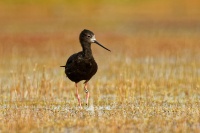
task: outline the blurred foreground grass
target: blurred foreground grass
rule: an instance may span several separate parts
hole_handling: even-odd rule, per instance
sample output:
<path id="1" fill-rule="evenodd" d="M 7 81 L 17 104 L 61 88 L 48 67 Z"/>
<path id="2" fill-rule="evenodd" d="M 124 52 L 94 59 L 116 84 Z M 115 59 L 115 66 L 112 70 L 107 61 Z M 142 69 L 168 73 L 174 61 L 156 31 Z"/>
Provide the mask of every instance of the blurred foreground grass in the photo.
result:
<path id="1" fill-rule="evenodd" d="M 102 1 L 98 3 L 91 1 L 85 1 L 78 3 L 74 2 L 54 1 L 47 2 L 1 1 L 0 7 L 0 24 L 1 28 L 0 33 L 0 120 L 0 132 L 117 132 L 200 132 L 200 83 L 200 42 L 199 38 L 200 34 L 199 13 L 198 1 L 161 1 L 154 1 L 118 2 L 110 1 L 108 2 Z M 81 50 L 78 39 L 79 34 L 85 27 L 95 32 L 97 40 L 113 51 L 110 53 L 95 45 L 92 46 L 94 56 L 99 66 L 98 73 L 90 80 L 89 89 L 91 95 L 88 109 L 86 106 L 82 111 L 78 107 L 77 100 L 74 95 L 74 84 L 65 77 L 64 70 L 58 66 L 65 64 L 66 59 L 72 54 Z M 84 102 L 85 95 L 82 82 L 79 85 L 82 102 Z"/>

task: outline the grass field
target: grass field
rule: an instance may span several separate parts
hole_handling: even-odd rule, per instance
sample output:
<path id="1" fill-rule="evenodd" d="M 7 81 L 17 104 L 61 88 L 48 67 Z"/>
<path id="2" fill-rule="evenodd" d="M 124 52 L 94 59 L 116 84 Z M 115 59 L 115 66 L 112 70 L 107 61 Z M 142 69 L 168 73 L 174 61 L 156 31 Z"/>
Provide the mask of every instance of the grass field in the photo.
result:
<path id="1" fill-rule="evenodd" d="M 91 132 L 164 132 L 200 132 L 200 27 L 200 3 L 196 0 L 191 1 L 187 0 L 163 0 L 141 1 L 137 0 L 129 1 L 97 1 L 86 0 L 78 2 L 59 0 L 57 1 L 53 0 L 49 1 L 3 0 L 0 4 L 0 80 L 0 132 Z M 99 67 L 97 74 L 90 80 L 89 85 L 90 96 L 89 107 L 85 107 L 81 110 L 78 106 L 78 102 L 75 96 L 75 84 L 65 77 L 63 68 L 58 67 L 64 65 L 70 55 L 81 50 L 78 38 L 80 32 L 85 28 L 92 30 L 96 35 L 97 40 L 112 51 L 111 53 L 94 44 L 92 47 L 94 57 Z M 81 98 L 84 104 L 85 94 L 82 81 L 78 85 Z"/>

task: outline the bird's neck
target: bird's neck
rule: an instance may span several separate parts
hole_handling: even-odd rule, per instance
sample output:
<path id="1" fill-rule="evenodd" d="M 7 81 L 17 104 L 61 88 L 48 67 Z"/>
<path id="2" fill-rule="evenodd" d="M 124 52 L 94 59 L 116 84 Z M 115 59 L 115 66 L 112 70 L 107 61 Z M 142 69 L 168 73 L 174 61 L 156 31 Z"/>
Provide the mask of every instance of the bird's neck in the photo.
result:
<path id="1" fill-rule="evenodd" d="M 82 46 L 83 52 L 86 58 L 87 57 L 92 57 L 92 55 L 91 44 L 89 43 L 86 44 L 82 43 Z"/>

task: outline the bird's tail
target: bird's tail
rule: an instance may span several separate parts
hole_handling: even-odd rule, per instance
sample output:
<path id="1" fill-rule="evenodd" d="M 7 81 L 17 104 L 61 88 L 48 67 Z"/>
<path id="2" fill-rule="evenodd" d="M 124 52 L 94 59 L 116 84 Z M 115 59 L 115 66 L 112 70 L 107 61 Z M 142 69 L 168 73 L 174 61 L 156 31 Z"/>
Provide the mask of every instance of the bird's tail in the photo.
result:
<path id="1" fill-rule="evenodd" d="M 59 66 L 62 67 L 67 67 L 65 66 Z"/>

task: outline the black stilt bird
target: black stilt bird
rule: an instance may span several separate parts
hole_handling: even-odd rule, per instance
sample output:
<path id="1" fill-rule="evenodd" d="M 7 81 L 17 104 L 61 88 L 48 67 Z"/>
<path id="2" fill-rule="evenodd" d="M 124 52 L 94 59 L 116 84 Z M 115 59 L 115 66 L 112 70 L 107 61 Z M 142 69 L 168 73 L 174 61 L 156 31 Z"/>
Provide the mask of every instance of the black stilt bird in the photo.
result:
<path id="1" fill-rule="evenodd" d="M 80 106 L 82 109 L 80 98 L 78 93 L 77 84 L 80 81 L 85 80 L 84 85 L 85 83 L 84 87 L 86 94 L 86 105 L 88 105 L 89 93 L 87 89 L 87 83 L 97 71 L 98 68 L 97 63 L 96 63 L 92 54 L 91 45 L 91 43 L 95 43 L 99 45 L 105 49 L 109 51 L 111 51 L 105 47 L 98 42 L 96 41 L 94 33 L 92 31 L 84 29 L 80 34 L 79 39 L 82 47 L 82 51 L 74 54 L 69 57 L 65 66 L 61 66 L 61 67 L 65 67 L 65 73 L 68 78 L 72 81 L 75 82 L 76 90 L 76 96 L 78 100 Z"/>

